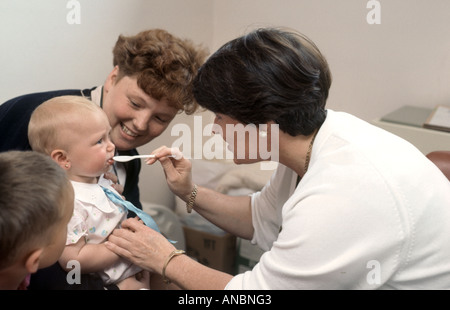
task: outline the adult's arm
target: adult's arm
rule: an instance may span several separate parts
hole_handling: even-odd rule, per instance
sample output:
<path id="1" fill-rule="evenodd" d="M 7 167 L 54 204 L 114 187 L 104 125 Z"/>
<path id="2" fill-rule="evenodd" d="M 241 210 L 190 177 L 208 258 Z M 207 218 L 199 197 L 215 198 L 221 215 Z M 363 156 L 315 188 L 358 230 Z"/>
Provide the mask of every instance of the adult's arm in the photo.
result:
<path id="1" fill-rule="evenodd" d="M 122 229 L 115 229 L 113 233 L 109 236 L 109 241 L 105 243 L 108 248 L 117 254 L 126 258 L 135 264 L 151 272 L 161 274 L 167 259 L 175 248 L 165 237 L 140 222 L 133 217 L 122 222 Z M 165 277 L 182 289 L 197 290 L 219 290 L 224 289 L 233 276 L 204 266 L 185 255 L 180 255 L 172 258 L 167 265 L 165 272 Z"/>
<path id="2" fill-rule="evenodd" d="M 204 187 L 198 186 L 194 207 L 195 211 L 222 229 L 234 235 L 247 239 L 251 239 L 253 235 L 251 204 L 251 198 L 248 196 L 229 196 Z M 191 172 L 192 166 L 190 161 L 184 158 L 179 153 L 175 158 L 167 157 L 172 154 L 174 150 L 166 147 L 162 147 L 153 152 L 156 156 L 147 160 L 147 164 L 152 164 L 159 160 L 165 172 L 166 180 L 171 191 L 182 199 L 187 202 L 191 196 L 194 185 L 192 181 Z"/>

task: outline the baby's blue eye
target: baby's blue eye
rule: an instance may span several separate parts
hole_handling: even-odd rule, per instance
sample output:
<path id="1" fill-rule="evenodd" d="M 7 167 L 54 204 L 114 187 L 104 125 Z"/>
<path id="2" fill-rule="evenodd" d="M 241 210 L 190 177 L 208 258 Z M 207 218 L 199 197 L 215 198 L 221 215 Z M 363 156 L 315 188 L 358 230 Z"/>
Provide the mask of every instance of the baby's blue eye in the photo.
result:
<path id="1" fill-rule="evenodd" d="M 101 139 L 97 141 L 97 144 L 101 144 L 103 141 L 103 139 Z"/>

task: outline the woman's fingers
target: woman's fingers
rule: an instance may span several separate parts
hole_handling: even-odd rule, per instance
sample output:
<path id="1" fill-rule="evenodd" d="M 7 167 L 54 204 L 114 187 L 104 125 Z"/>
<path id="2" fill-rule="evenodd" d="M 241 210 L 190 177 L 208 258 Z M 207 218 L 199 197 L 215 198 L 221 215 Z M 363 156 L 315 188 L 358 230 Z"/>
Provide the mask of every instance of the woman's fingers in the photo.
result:
<path id="1" fill-rule="evenodd" d="M 148 158 L 146 161 L 146 164 L 150 165 L 154 163 L 158 160 L 160 160 L 164 158 L 171 158 L 175 160 L 179 160 L 183 158 L 183 155 L 181 151 L 177 148 L 169 148 L 165 146 L 162 146 L 152 152 L 152 154 L 156 156 L 152 158 Z"/>
<path id="2" fill-rule="evenodd" d="M 132 242 L 129 242 L 134 239 L 136 230 L 139 229 L 139 226 L 144 226 L 137 218 L 131 218 L 123 221 L 121 225 L 122 229 L 116 229 L 112 232 L 108 238 L 108 240 L 105 244 L 106 247 L 117 254 L 121 256 L 126 256 L 124 257 L 130 258 L 132 254 L 129 250 L 131 250 Z"/>
<path id="3" fill-rule="evenodd" d="M 105 246 L 110 250 L 118 255 L 129 259 L 132 255 L 132 253 L 127 250 L 129 243 L 127 240 L 120 237 L 116 235 L 111 234 L 108 239 L 109 240 L 105 242 Z"/>
<path id="4" fill-rule="evenodd" d="M 135 217 L 133 218 L 129 218 L 125 220 L 121 223 L 121 227 L 124 228 L 125 228 L 133 232 L 137 231 L 140 228 L 146 227 L 142 220 L 139 219 L 139 217 Z M 116 231 L 115 229 L 113 233 Z"/>

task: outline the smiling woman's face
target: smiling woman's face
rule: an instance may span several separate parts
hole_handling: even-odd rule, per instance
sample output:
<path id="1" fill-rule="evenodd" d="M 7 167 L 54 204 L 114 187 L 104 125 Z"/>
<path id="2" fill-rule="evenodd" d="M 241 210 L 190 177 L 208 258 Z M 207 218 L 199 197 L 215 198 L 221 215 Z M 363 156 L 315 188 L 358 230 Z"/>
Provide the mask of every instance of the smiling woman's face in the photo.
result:
<path id="1" fill-rule="evenodd" d="M 161 134 L 165 130 L 176 115 L 179 110 L 169 105 L 166 99 L 156 100 L 144 92 L 137 84 L 137 79 L 133 77 L 125 76 L 117 82 L 118 70 L 117 66 L 110 74 L 104 86 L 103 93 L 103 109 L 107 115 L 111 126 L 111 139 L 115 145 L 117 150 L 128 150 L 136 148 L 145 144 Z"/>

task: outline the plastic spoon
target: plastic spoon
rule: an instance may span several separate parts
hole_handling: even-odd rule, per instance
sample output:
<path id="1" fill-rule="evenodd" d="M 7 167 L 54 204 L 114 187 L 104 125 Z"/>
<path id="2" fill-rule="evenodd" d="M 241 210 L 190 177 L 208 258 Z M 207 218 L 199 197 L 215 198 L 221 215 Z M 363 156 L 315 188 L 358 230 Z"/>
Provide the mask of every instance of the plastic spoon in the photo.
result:
<path id="1" fill-rule="evenodd" d="M 126 162 L 130 161 L 134 159 L 141 158 L 153 158 L 156 156 L 154 155 L 142 155 L 128 156 L 125 155 L 121 156 L 114 156 L 113 159 L 114 161 L 121 162 Z M 166 157 L 175 157 L 174 155 L 170 155 Z"/>

